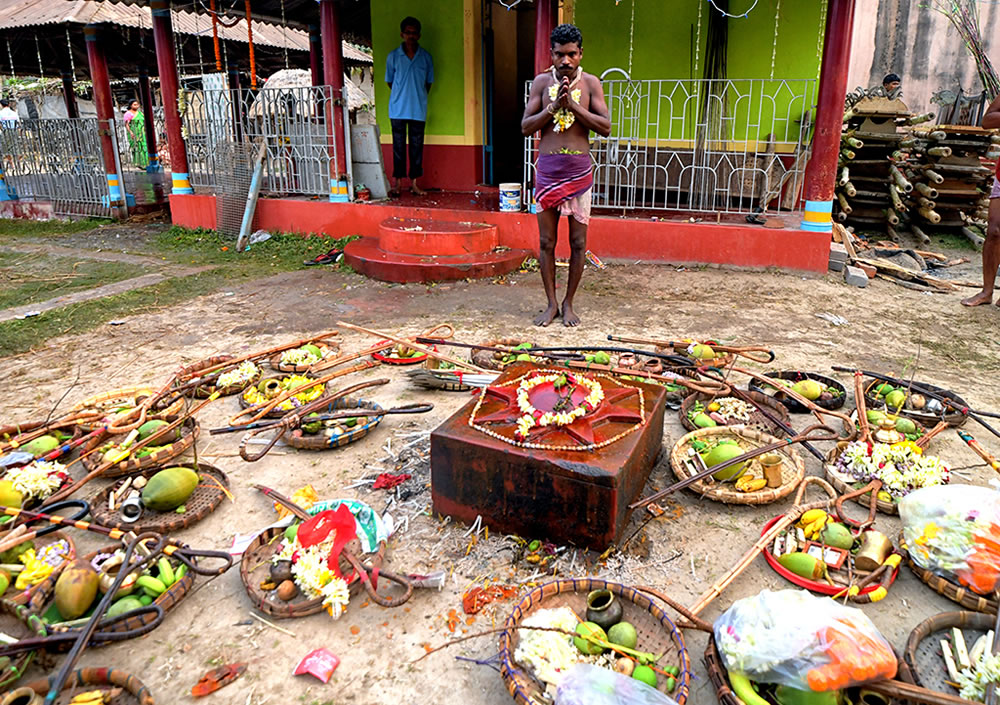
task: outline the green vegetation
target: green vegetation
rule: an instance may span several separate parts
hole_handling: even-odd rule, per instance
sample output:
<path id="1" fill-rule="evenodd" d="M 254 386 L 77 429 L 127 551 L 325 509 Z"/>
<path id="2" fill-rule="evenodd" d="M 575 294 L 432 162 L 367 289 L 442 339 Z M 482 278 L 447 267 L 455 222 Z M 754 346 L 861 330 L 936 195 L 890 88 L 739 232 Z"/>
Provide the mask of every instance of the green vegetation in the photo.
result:
<path id="1" fill-rule="evenodd" d="M 0 252 L 0 309 L 41 302 L 60 296 L 101 286 L 141 275 L 146 271 L 134 265 L 120 262 L 43 256 L 18 252 Z"/>
<path id="2" fill-rule="evenodd" d="M 109 224 L 106 220 L 87 219 L 68 221 L 59 220 L 45 221 L 37 221 L 2 218 L 0 222 L 0 241 L 12 238 L 67 235 L 94 229 L 102 225 Z"/>
<path id="3" fill-rule="evenodd" d="M 293 234 L 277 234 L 267 241 L 253 246 L 243 254 L 235 252 L 234 241 L 213 231 L 195 230 L 173 227 L 151 238 L 152 252 L 147 253 L 178 264 L 191 265 L 216 265 L 213 269 L 185 277 L 172 278 L 154 285 L 95 300 L 48 311 L 37 317 L 0 323 L 0 356 L 15 354 L 26 351 L 52 337 L 90 330 L 110 320 L 148 312 L 236 285 L 245 280 L 254 279 L 303 268 L 303 262 L 334 247 L 342 248 L 345 243 L 359 236 L 350 236 L 336 239 L 304 237 Z"/>

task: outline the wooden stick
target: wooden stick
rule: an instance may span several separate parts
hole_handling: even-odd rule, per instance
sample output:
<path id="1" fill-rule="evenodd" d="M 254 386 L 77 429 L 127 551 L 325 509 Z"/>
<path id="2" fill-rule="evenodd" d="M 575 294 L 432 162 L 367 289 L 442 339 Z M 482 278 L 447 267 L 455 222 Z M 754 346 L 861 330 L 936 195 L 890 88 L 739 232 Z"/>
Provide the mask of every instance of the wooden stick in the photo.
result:
<path id="1" fill-rule="evenodd" d="M 436 351 L 431 348 L 404 338 L 350 324 L 338 320 L 337 325 L 348 329 L 389 340 L 406 346 L 422 352 L 433 358 L 453 364 L 475 373 L 487 373 L 490 372 L 464 360 Z"/>
<path id="2" fill-rule="evenodd" d="M 926 450 L 931 440 L 945 430 L 946 430 L 951 426 L 946 421 L 941 420 L 929 431 L 916 441 L 917 445 Z"/>
<path id="3" fill-rule="evenodd" d="M 714 351 L 742 355 L 757 362 L 766 363 L 773 361 L 775 356 L 772 350 L 761 346 L 748 346 L 738 347 L 704 343 L 710 346 Z M 683 341 L 664 341 L 652 339 L 634 338 L 619 336 L 608 335 L 608 340 L 636 344 L 643 344 L 676 349 L 686 347 L 691 344 Z M 763 352 L 769 354 L 769 359 L 762 359 L 746 354 L 751 352 Z M 703 364 L 709 361 L 703 360 Z"/>
<path id="4" fill-rule="evenodd" d="M 393 345 L 392 340 L 373 346 L 367 349 L 328 360 L 317 362 L 306 371 L 309 373 L 315 373 L 375 353 L 390 349 Z M 449 324 L 439 324 L 414 337 L 429 337 L 450 338 L 454 333 L 454 328 Z M 405 344 L 411 347 L 411 342 L 407 340 Z"/>
<path id="5" fill-rule="evenodd" d="M 249 360 L 268 358 L 278 353 L 338 335 L 339 331 L 333 330 L 322 334 L 303 339 L 287 344 L 282 345 L 259 352 L 249 353 L 203 369 L 195 373 L 177 378 L 180 379 L 190 379 L 196 376 L 204 376 L 212 372 L 223 368 L 237 365 L 242 362 Z"/>
<path id="6" fill-rule="evenodd" d="M 900 702 L 920 703 L 924 705 L 978 705 L 973 702 L 954 695 L 930 690 L 914 685 L 895 680 L 884 680 L 864 684 L 864 689 L 881 694 Z"/>

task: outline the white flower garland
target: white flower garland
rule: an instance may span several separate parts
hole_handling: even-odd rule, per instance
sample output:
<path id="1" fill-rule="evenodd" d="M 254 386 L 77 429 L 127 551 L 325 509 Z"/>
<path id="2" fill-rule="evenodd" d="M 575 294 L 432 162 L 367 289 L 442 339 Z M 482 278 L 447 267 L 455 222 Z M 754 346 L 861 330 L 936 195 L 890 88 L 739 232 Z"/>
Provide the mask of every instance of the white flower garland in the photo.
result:
<path id="1" fill-rule="evenodd" d="M 552 130 L 557 133 L 565 131 L 575 123 L 575 116 L 569 109 L 560 107 L 553 114 L 554 125 Z M 549 86 L 548 93 L 551 101 L 553 102 L 557 99 L 560 87 L 559 83 L 554 83 Z M 579 104 L 582 96 L 582 90 L 578 88 L 571 91 L 570 95 L 573 101 Z"/>
<path id="2" fill-rule="evenodd" d="M 605 395 L 601 384 L 595 380 L 577 376 L 567 372 L 554 374 L 532 376 L 522 380 L 518 386 L 517 395 L 518 408 L 523 414 L 517 422 L 516 436 L 521 439 L 526 439 L 531 429 L 537 427 L 569 425 L 579 418 L 595 410 L 603 400 Z M 529 393 L 534 387 L 551 382 L 558 389 L 567 385 L 572 389 L 579 385 L 589 389 L 587 397 L 577 406 L 570 411 L 543 412 L 535 408 L 530 402 Z"/>
<path id="3" fill-rule="evenodd" d="M 57 462 L 47 462 L 38 460 L 23 466 L 8 470 L 3 479 L 11 482 L 14 489 L 21 494 L 24 500 L 31 498 L 44 500 L 57 490 L 69 476 L 65 471 L 65 466 Z"/>
<path id="4" fill-rule="evenodd" d="M 227 372 L 220 374 L 216 382 L 216 388 L 225 388 L 244 384 L 254 379 L 260 373 L 260 369 L 256 364 L 251 361 L 245 361 L 236 368 Z"/>
<path id="5" fill-rule="evenodd" d="M 333 546 L 333 539 L 328 540 L 304 549 L 297 539 L 285 540 L 281 550 L 272 558 L 272 562 L 283 560 L 291 561 L 294 581 L 307 596 L 314 599 L 319 597 L 323 598 L 322 604 L 334 619 L 338 619 L 343 613 L 349 602 L 349 586 L 343 578 L 337 576 L 328 566 L 328 559 Z"/>
<path id="6" fill-rule="evenodd" d="M 291 365 L 310 365 L 321 360 L 314 353 L 303 348 L 297 348 L 282 352 L 280 359 L 280 364 Z"/>

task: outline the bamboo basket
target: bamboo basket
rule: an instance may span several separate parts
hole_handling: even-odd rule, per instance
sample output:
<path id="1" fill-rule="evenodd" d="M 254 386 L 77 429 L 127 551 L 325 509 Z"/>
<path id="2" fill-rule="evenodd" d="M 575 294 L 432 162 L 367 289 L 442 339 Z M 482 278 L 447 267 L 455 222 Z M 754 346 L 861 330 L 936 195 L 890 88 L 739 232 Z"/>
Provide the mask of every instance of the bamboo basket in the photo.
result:
<path id="1" fill-rule="evenodd" d="M 141 458 L 129 457 L 116 464 L 103 473 L 100 477 L 109 478 L 117 478 L 149 468 L 160 467 L 177 457 L 193 446 L 200 433 L 200 426 L 195 418 L 189 417 L 178 428 L 182 436 L 168 445 Z M 98 451 L 83 458 L 82 463 L 88 472 L 93 472 L 103 464 L 102 456 Z M 84 454 L 103 445 L 111 438 L 112 434 L 104 433 L 83 446 Z M 176 418 L 166 418 L 169 423 Z"/>
<path id="2" fill-rule="evenodd" d="M 771 435 L 787 435 L 783 429 L 769 419 L 758 408 L 752 408 L 749 421 L 737 422 L 729 426 L 720 426 L 716 428 L 730 428 L 738 426 Z M 682 403 L 678 413 L 681 424 L 688 431 L 700 430 L 688 417 L 688 413 L 696 402 L 700 402 L 706 406 L 713 401 L 717 401 L 720 397 L 700 393 L 688 395 Z M 788 426 L 790 420 L 789 412 L 783 404 L 764 393 L 751 391 L 747 394 L 755 402 L 767 408 L 770 413 Z"/>
<path id="3" fill-rule="evenodd" d="M 904 541 L 902 533 L 900 533 L 899 542 L 900 548 L 906 552 L 907 562 L 915 576 L 930 587 L 936 592 L 958 604 L 967 610 L 997 615 L 1000 596 L 996 593 L 992 596 L 983 596 L 947 578 L 920 566 L 910 557 Z"/>
<path id="4" fill-rule="evenodd" d="M 9 601 L 15 604 L 27 606 L 33 612 L 38 605 L 40 600 L 44 600 L 44 580 L 25 590 L 16 592 L 14 585 L 16 576 L 11 576 L 11 586 L 2 601 Z M 76 557 L 76 546 L 71 536 L 60 532 L 54 532 L 32 540 L 37 552 L 39 548 L 56 543 L 61 540 L 68 544 L 68 552 L 61 564 L 56 567 L 49 577 L 57 578 L 64 568 L 70 564 Z"/>
<path id="5" fill-rule="evenodd" d="M 53 705 L 67 705 L 74 696 L 82 692 L 101 690 L 121 689 L 120 693 L 113 700 L 114 705 L 154 705 L 154 699 L 148 688 L 136 677 L 124 671 L 112 668 L 81 668 L 71 673 Z M 55 674 L 48 677 L 30 682 L 24 686 L 43 697 L 47 694 L 55 678 Z"/>
<path id="6" fill-rule="evenodd" d="M 126 405 L 134 405 L 140 399 L 151 396 L 157 392 L 150 387 L 146 386 L 130 386 L 116 389 L 89 397 L 79 402 L 71 408 L 69 414 L 87 411 L 99 413 L 103 416 L 119 406 Z M 176 400 L 165 409 L 159 409 L 148 415 L 147 419 L 175 416 L 182 412 L 185 401 L 183 397 Z M 80 421 L 80 426 L 86 431 L 94 431 L 105 425 L 100 421 L 85 421 Z"/>
<path id="7" fill-rule="evenodd" d="M 967 421 L 968 417 L 960 412 L 947 410 L 941 414 L 933 414 L 922 411 L 903 408 L 898 414 L 909 418 L 928 427 L 933 427 L 939 421 L 943 420 L 951 426 L 960 427 Z M 884 382 L 869 378 L 866 383 L 864 395 L 868 409 L 884 409 L 887 405 L 875 395 L 874 388 Z M 914 383 L 951 400 L 960 407 L 965 408 L 969 405 L 956 393 L 944 388 L 924 382 L 916 381 Z"/>
<path id="8" fill-rule="evenodd" d="M 155 614 L 145 613 L 141 615 L 121 620 L 105 631 L 112 632 L 119 636 L 113 641 L 91 641 L 92 645 L 101 646 L 145 634 L 144 627 L 155 620 Z M 158 605 L 166 613 L 177 605 L 189 592 L 194 583 L 194 574 L 189 572 L 174 583 L 164 592 L 154 599 L 152 604 Z M 40 586 L 39 594 L 32 602 L 31 615 L 40 618 L 54 602 L 56 576 L 49 576 Z M 123 544 L 119 543 L 106 546 L 83 557 L 82 560 L 91 561 L 100 553 L 110 553 L 124 548 Z M 78 633 L 78 628 L 67 628 L 57 623 L 46 626 L 50 633 Z M 94 601 L 100 600 L 100 592 Z M 70 645 L 63 645 L 68 649 Z"/>
<path id="9" fill-rule="evenodd" d="M 259 364 L 255 362 L 258 372 L 252 379 L 242 384 L 231 385 L 221 388 L 209 383 L 196 387 L 193 391 L 195 398 L 206 398 L 216 392 L 221 396 L 229 396 L 241 392 L 247 387 L 259 381 L 263 372 Z M 197 376 L 201 370 L 213 368 L 224 362 L 235 359 L 233 355 L 220 355 L 208 358 L 183 368 L 176 373 L 178 379 L 185 381 Z M 229 370 L 222 367 L 218 372 L 222 373 Z M 229 369 L 234 369 L 238 365 L 232 365 Z"/>
<path id="10" fill-rule="evenodd" d="M 291 431 L 285 431 L 282 438 L 288 445 L 296 448 L 310 450 L 323 450 L 342 447 L 361 439 L 376 428 L 385 416 L 371 416 L 369 417 L 359 417 L 357 424 L 353 427 L 345 428 L 345 432 L 331 436 L 327 436 L 324 431 L 316 434 L 307 434 L 302 431 L 301 427 Z M 352 409 L 381 410 L 381 406 L 373 402 L 348 397 L 335 399 L 325 408 L 317 412 L 322 414 L 335 413 Z M 304 417 L 302 423 L 308 422 L 308 417 Z"/>
<path id="11" fill-rule="evenodd" d="M 764 373 L 766 377 L 797 382 L 806 379 L 810 379 L 837 390 L 839 394 L 831 399 L 823 401 L 817 399 L 812 402 L 825 410 L 837 410 L 845 404 L 847 397 L 846 387 L 836 379 L 814 372 L 789 370 L 787 371 L 774 371 Z M 809 413 L 809 409 L 798 401 L 781 392 L 781 387 L 777 386 L 775 390 L 770 392 L 764 389 L 764 385 L 758 380 L 751 378 L 748 387 L 750 391 L 766 394 L 779 401 L 792 413 Z"/>
<path id="12" fill-rule="evenodd" d="M 339 353 L 340 347 L 338 343 L 314 342 L 313 345 L 320 349 L 322 355 L 321 360 L 313 363 L 305 364 L 289 364 L 281 362 L 281 357 L 283 353 L 278 353 L 268 359 L 268 364 L 274 370 L 287 373 L 306 373 L 315 365 L 322 361 L 335 356 Z"/>
<path id="13" fill-rule="evenodd" d="M 841 472 L 835 467 L 835 463 L 846 446 L 847 442 L 840 442 L 827 453 L 827 457 L 824 467 L 827 478 L 837 491 L 843 495 L 859 489 L 853 485 L 861 483 L 852 477 Z M 895 502 L 887 501 L 880 498 L 877 502 L 877 508 L 880 512 L 891 515 L 898 515 L 898 508 Z M 870 492 L 853 498 L 855 502 L 867 508 L 870 504 Z"/>
<path id="14" fill-rule="evenodd" d="M 300 407 L 294 405 L 297 401 L 293 403 L 293 408 L 280 408 L 285 402 L 283 401 L 261 418 L 278 419 L 283 417 L 291 411 Z M 238 402 L 242 409 L 247 409 L 254 405 L 246 400 L 245 395 L 245 391 L 237 396 Z M 307 403 L 311 403 L 331 393 L 331 382 L 323 384 L 324 389 L 320 396 Z M 268 379 L 280 379 L 286 375 L 280 375 Z M 316 379 L 310 375 L 303 375 L 309 377 Z"/>
<path id="15" fill-rule="evenodd" d="M 0 600 L 0 631 L 6 634 L 23 638 L 44 637 L 48 635 L 47 627 L 28 605 L 15 603 L 9 600 Z M 36 651 L 27 651 L 15 655 L 4 663 L 0 664 L 0 688 L 5 688 L 17 682 L 34 658 Z"/>
<path id="16" fill-rule="evenodd" d="M 183 467 L 188 467 L 212 480 L 207 480 L 203 477 L 192 494 L 185 502 L 185 511 L 179 514 L 175 511 L 164 512 L 143 508 L 143 513 L 136 522 L 127 522 L 122 520 L 120 512 L 109 508 L 109 498 L 112 491 L 128 480 L 143 476 L 147 480 L 164 468 L 159 467 L 146 469 L 111 485 L 96 493 L 89 500 L 93 522 L 103 526 L 136 532 L 153 531 L 162 534 L 168 534 L 190 527 L 208 515 L 219 506 L 226 495 L 223 489 L 227 490 L 231 487 L 228 478 L 219 468 L 204 462 L 195 463 L 178 463 Z"/>
<path id="17" fill-rule="evenodd" d="M 567 606 L 573 609 L 578 616 L 586 613 L 586 597 L 591 590 L 610 589 L 623 604 L 623 619 L 634 625 L 638 634 L 638 650 L 667 654 L 657 665 L 678 665 L 680 670 L 676 680 L 676 689 L 668 695 L 681 705 L 687 701 L 692 673 L 690 658 L 681 631 L 660 606 L 647 594 L 631 587 L 594 578 L 556 580 L 534 588 L 515 605 L 506 620 L 500 639 L 500 660 L 501 674 L 509 692 L 520 705 L 532 705 L 538 702 L 543 691 L 539 682 L 522 668 L 514 658 L 519 640 L 518 624 L 537 610 Z M 660 691 L 664 692 L 665 678 L 660 678 Z"/>
<path id="18" fill-rule="evenodd" d="M 904 658 L 912 673 L 916 684 L 929 689 L 955 695 L 955 689 L 945 683 L 949 678 L 940 650 L 938 632 L 949 631 L 953 627 L 961 629 L 965 634 L 966 644 L 970 648 L 976 639 L 993 629 L 996 621 L 994 616 L 980 612 L 962 611 L 940 613 L 925 620 L 912 630 L 908 638 L 904 653 Z"/>
<path id="19" fill-rule="evenodd" d="M 789 445 L 771 452 L 783 457 L 782 484 L 776 488 L 766 488 L 753 492 L 741 492 L 736 490 L 732 483 L 717 482 L 707 478 L 694 483 L 687 488 L 704 497 L 727 504 L 762 505 L 777 501 L 793 493 L 805 476 L 805 466 L 800 456 Z M 711 441 L 729 438 L 734 439 L 744 452 L 781 441 L 779 439 L 757 431 L 740 427 L 716 427 L 695 430 L 685 435 L 674 445 L 670 455 L 671 467 L 678 480 L 686 479 L 694 474 L 685 464 L 693 440 Z M 745 462 L 746 473 L 758 476 L 764 476 L 759 457 Z"/>

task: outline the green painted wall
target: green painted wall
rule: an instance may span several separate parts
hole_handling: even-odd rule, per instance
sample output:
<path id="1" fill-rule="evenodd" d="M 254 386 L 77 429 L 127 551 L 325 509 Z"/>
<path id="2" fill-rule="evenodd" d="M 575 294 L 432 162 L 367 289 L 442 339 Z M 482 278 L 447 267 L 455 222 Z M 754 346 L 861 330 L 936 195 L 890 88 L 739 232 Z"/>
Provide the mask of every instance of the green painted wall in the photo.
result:
<path id="1" fill-rule="evenodd" d="M 807 89 L 802 81 L 818 77 L 817 41 L 820 35 L 821 0 L 782 0 L 776 33 L 775 26 L 776 0 L 760 0 L 748 17 L 729 19 L 728 77 L 735 82 L 735 91 L 727 97 L 728 135 L 730 139 L 764 139 L 768 133 L 779 133 L 779 141 L 796 141 L 800 115 L 814 104 L 813 88 Z M 703 55 L 710 12 L 717 12 L 704 0 L 622 0 L 617 5 L 611 0 L 577 0 L 574 20 L 584 34 L 584 68 L 595 75 L 613 67 L 628 70 L 630 42 L 632 47 L 631 74 L 632 79 L 682 79 L 701 78 L 705 64 L 703 56 L 697 62 L 699 75 L 695 76 L 694 48 Z M 693 139 L 697 106 L 692 83 L 677 88 L 665 89 L 657 102 L 632 108 L 628 103 L 617 104 L 620 110 L 635 110 L 629 117 L 645 123 L 648 110 L 659 110 L 660 124 L 642 137 L 665 139 Z M 774 78 L 789 81 L 784 86 L 778 80 L 752 83 L 743 79 L 768 79 L 771 74 L 771 56 L 776 42 Z M 754 0 L 730 0 L 730 12 L 735 14 L 750 7 Z M 699 6 L 701 6 L 701 32 L 695 43 Z M 670 121 L 663 119 L 668 113 L 675 117 Z"/>
<path id="2" fill-rule="evenodd" d="M 406 16 L 416 17 L 422 24 L 421 46 L 431 54 L 434 61 L 435 79 L 428 101 L 427 135 L 463 135 L 465 102 L 464 89 L 463 14 L 463 0 L 379 0 L 374 5 L 371 19 L 377 119 L 382 135 L 389 136 L 391 132 L 388 111 L 389 90 L 384 80 L 386 55 L 401 44 L 399 22 Z"/>

